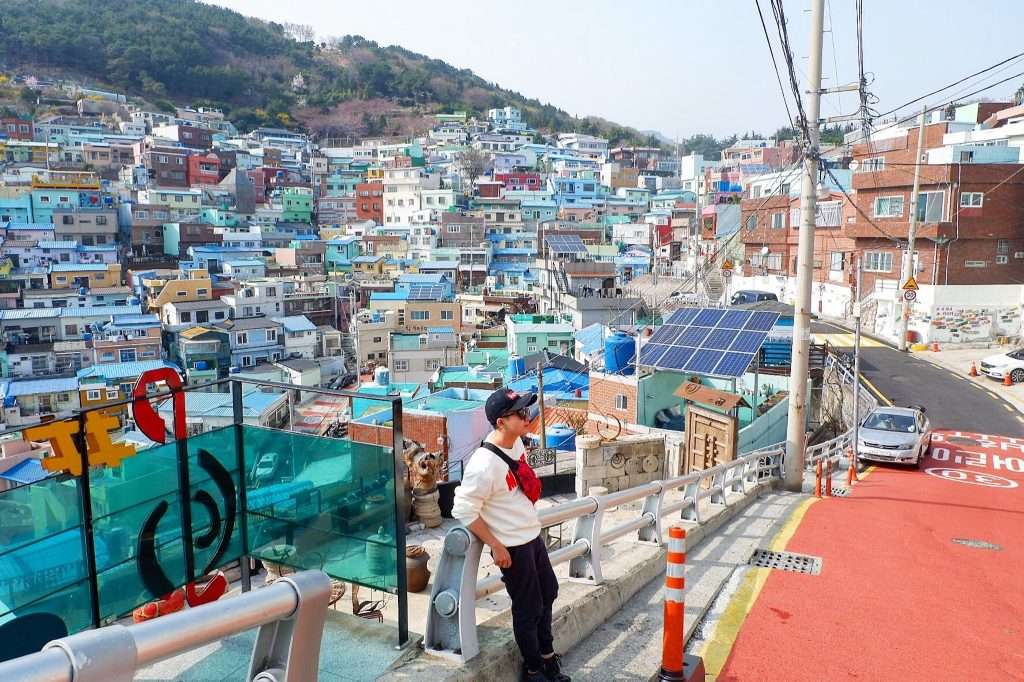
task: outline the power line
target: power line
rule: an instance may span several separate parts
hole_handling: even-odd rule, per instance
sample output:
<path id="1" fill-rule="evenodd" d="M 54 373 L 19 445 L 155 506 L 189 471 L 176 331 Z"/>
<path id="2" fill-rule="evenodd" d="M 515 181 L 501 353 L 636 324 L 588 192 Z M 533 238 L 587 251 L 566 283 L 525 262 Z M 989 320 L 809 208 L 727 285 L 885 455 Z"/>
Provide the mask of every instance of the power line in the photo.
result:
<path id="1" fill-rule="evenodd" d="M 755 0 L 755 4 L 757 9 L 764 34 L 776 75 L 781 95 L 791 127 L 795 130 L 794 120 L 790 110 L 788 101 L 778 65 L 762 11 L 759 0 Z"/>

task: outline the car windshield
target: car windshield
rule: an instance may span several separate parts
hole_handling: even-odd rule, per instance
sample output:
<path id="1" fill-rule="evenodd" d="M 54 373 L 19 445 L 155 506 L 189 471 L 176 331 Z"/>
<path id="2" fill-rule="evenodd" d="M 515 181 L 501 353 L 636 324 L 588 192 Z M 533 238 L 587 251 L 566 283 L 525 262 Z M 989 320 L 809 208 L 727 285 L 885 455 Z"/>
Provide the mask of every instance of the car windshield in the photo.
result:
<path id="1" fill-rule="evenodd" d="M 916 432 L 916 423 L 914 417 L 910 415 L 877 412 L 871 414 L 864 422 L 863 427 L 869 429 L 897 432 L 910 433 Z"/>

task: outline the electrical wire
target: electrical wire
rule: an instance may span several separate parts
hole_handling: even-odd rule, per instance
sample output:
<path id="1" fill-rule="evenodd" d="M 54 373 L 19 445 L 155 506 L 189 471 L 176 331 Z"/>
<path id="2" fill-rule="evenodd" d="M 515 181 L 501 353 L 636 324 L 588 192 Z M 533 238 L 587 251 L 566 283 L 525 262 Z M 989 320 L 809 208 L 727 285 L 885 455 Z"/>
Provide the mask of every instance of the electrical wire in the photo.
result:
<path id="1" fill-rule="evenodd" d="M 781 95 L 786 111 L 787 117 L 790 122 L 791 127 L 795 130 L 794 120 L 789 105 L 778 64 L 776 58 L 774 48 L 773 48 L 759 0 L 755 0 L 755 5 L 757 9 L 760 20 L 775 72 Z"/>

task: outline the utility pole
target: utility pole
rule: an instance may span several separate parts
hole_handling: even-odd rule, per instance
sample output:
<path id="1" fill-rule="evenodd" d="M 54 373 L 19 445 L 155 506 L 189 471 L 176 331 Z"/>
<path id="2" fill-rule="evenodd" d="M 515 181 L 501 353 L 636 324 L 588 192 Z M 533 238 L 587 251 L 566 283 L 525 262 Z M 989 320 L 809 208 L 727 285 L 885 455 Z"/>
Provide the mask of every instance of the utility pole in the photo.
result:
<path id="1" fill-rule="evenodd" d="M 805 152 L 801 204 L 801 221 L 798 244 L 796 299 L 795 304 L 786 446 L 784 465 L 784 484 L 787 490 L 799 492 L 802 488 L 805 458 L 809 364 L 810 322 L 813 268 L 814 234 L 816 222 L 816 190 L 818 171 L 819 139 L 824 0 L 813 0 L 811 4 L 811 29 L 808 70 L 807 147 Z"/>
<path id="2" fill-rule="evenodd" d="M 860 364 L 861 330 L 862 260 L 858 257 L 856 267 L 856 286 L 853 310 L 853 315 L 855 323 L 854 370 L 852 423 L 853 438 L 852 436 L 853 460 L 850 464 L 851 469 L 856 469 L 858 462 L 857 456 L 859 451 L 859 425 L 861 417 L 859 410 L 860 386 Z"/>
<path id="3" fill-rule="evenodd" d="M 544 399 L 543 376 L 543 372 L 544 362 L 537 362 L 537 369 L 538 392 L 539 404 L 540 428 L 540 444 L 542 449 L 547 448 L 546 433 L 546 425 Z"/>
<path id="4" fill-rule="evenodd" d="M 914 253 L 916 233 L 918 224 L 918 212 L 917 208 L 920 192 L 921 159 L 924 145 L 925 119 L 927 112 L 926 104 L 920 114 L 913 186 L 910 205 L 910 220 L 906 253 L 902 262 L 900 287 L 916 275 L 914 264 Z M 901 298 L 901 313 L 898 328 L 899 349 L 904 352 L 908 350 L 907 331 L 911 305 L 905 298 Z M 902 293 L 902 288 L 898 288 L 898 292 Z"/>

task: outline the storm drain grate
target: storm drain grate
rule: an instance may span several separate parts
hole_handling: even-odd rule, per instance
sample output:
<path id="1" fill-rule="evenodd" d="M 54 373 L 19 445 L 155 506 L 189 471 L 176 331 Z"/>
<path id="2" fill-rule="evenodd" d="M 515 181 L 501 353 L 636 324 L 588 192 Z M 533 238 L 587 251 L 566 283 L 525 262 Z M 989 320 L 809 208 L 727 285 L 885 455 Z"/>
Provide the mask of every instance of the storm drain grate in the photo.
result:
<path id="1" fill-rule="evenodd" d="M 821 558 L 812 556 L 785 552 L 759 549 L 755 550 L 748 563 L 754 566 L 813 575 L 820 575 L 822 564 Z"/>
<path id="2" fill-rule="evenodd" d="M 831 488 L 831 495 L 839 497 L 845 497 L 850 494 L 850 490 L 847 488 Z"/>
<path id="3" fill-rule="evenodd" d="M 952 542 L 969 547 L 997 551 L 1001 551 L 1002 547 L 996 544 L 981 540 L 965 538 L 953 538 Z"/>
<path id="4" fill-rule="evenodd" d="M 954 444 L 972 446 L 977 446 L 981 443 L 977 440 L 972 438 L 960 436 L 947 437 L 947 442 Z"/>

